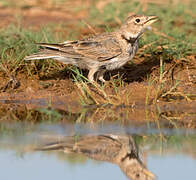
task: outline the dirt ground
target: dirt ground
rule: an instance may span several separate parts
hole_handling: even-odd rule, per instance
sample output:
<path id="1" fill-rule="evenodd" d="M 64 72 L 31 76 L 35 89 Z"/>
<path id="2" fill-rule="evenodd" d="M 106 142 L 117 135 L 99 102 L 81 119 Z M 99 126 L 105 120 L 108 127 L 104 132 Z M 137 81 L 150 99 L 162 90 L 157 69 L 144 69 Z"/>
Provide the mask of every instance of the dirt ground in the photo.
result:
<path id="1" fill-rule="evenodd" d="M 71 112 L 74 121 L 80 121 L 80 119 L 87 121 L 98 121 L 101 119 L 113 120 L 126 119 L 136 120 L 136 122 L 145 121 L 168 120 L 167 126 L 175 126 L 191 128 L 196 128 L 196 67 L 195 69 L 196 54 L 192 54 L 188 58 L 192 63 L 187 63 L 186 59 L 176 62 L 171 61 L 166 63 L 165 70 L 166 71 L 165 78 L 173 76 L 167 81 L 171 83 L 171 79 L 180 81 L 180 85 L 175 88 L 175 92 L 171 91 L 172 85 L 168 86 L 162 92 L 158 91 L 159 84 L 156 82 L 149 86 L 148 74 L 158 80 L 160 75 L 159 68 L 160 63 L 159 54 L 155 57 L 139 56 L 143 49 L 141 48 L 134 60 L 134 65 L 128 65 L 123 69 L 106 73 L 106 79 L 116 78 L 117 76 L 122 78 L 124 82 L 123 86 L 118 85 L 118 93 L 115 92 L 112 82 L 107 82 L 104 89 L 108 96 L 116 95 L 117 97 L 112 97 L 112 103 L 106 103 L 106 100 L 100 96 L 96 88 L 89 86 L 92 91 L 94 99 L 96 99 L 96 105 L 84 105 L 81 101 L 81 91 L 73 80 L 72 71 L 61 70 L 45 75 L 36 74 L 30 77 L 20 71 L 15 78 L 9 77 L 0 72 L 1 91 L 0 96 L 0 115 L 7 120 L 7 111 L 12 115 L 8 116 L 19 120 L 27 117 L 26 111 L 34 109 L 37 113 L 36 107 L 49 107 L 57 110 L 62 114 L 66 115 L 66 119 Z M 45 23 L 60 23 L 63 21 L 68 21 L 72 29 L 78 21 L 86 17 L 88 12 L 86 10 L 75 11 L 69 10 L 70 6 L 69 1 L 65 8 L 52 4 L 40 0 L 40 6 L 36 5 L 37 1 L 33 1 L 27 5 L 23 6 L 22 3 L 17 6 L 11 7 L 5 7 L 0 4 L 0 27 L 5 27 L 12 23 L 17 24 L 19 20 L 23 27 L 27 28 L 31 27 L 36 30 L 40 28 Z M 87 28 L 80 28 L 81 37 L 93 33 Z M 76 1 L 87 7 L 91 5 L 90 1 Z M 99 32 L 102 32 L 102 29 L 95 29 Z M 96 5 L 100 7 L 105 4 L 100 4 Z M 118 97 L 122 98 L 120 103 Z M 150 58 L 152 59 L 147 62 Z"/>

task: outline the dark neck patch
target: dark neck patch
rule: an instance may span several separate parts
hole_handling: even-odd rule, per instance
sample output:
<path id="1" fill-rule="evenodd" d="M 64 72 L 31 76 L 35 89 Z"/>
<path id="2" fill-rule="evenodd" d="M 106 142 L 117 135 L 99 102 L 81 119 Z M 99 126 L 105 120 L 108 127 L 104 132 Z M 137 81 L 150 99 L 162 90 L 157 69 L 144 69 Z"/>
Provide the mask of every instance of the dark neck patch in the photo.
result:
<path id="1" fill-rule="evenodd" d="M 122 163 L 125 159 L 126 161 L 126 158 L 129 158 L 129 160 L 132 159 L 138 159 L 137 153 L 136 155 L 135 152 L 132 150 L 131 152 L 126 154 L 121 160 Z"/>
<path id="2" fill-rule="evenodd" d="M 138 37 L 134 38 L 130 38 L 128 39 L 123 35 L 120 36 L 128 42 L 126 43 L 129 43 L 133 45 L 136 41 L 137 41 Z"/>

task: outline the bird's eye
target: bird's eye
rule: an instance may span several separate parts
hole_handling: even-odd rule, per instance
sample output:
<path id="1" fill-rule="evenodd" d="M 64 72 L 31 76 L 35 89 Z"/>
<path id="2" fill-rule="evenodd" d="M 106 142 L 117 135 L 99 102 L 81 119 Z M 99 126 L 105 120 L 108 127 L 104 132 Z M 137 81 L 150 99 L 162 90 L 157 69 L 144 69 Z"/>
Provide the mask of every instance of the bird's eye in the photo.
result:
<path id="1" fill-rule="evenodd" d="M 138 18 L 135 20 L 138 24 L 140 21 L 140 19 Z"/>

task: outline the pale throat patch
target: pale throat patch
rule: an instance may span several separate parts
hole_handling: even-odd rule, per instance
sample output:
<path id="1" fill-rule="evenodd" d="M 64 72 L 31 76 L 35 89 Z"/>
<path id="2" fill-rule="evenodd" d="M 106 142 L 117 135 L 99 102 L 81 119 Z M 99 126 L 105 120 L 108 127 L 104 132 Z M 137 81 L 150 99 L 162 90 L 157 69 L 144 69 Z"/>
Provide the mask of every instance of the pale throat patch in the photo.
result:
<path id="1" fill-rule="evenodd" d="M 123 35 L 124 39 L 126 39 L 128 41 L 132 42 L 132 43 L 138 39 L 140 38 L 143 33 L 143 31 L 139 32 L 141 33 L 136 33 L 124 32 Z"/>
<path id="2" fill-rule="evenodd" d="M 138 40 L 141 35 L 136 35 L 129 33 L 125 34 L 123 34 L 122 37 L 124 39 L 128 42 L 126 43 L 131 43 L 132 45 Z"/>

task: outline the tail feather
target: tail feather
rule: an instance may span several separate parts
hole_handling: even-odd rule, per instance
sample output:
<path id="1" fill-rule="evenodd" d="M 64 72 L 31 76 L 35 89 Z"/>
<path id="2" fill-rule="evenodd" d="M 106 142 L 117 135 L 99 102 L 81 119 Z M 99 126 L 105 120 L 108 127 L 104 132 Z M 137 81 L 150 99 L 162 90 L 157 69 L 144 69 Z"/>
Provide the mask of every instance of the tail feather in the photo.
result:
<path id="1" fill-rule="evenodd" d="M 36 60 L 43 59 L 56 58 L 60 57 L 59 52 L 58 53 L 57 49 L 41 49 L 39 52 L 28 56 L 26 56 L 24 60 Z"/>
<path id="2" fill-rule="evenodd" d="M 63 44 L 56 44 L 42 43 L 38 43 L 36 44 L 42 47 L 49 48 L 49 49 L 58 50 L 63 47 Z"/>
<path id="3" fill-rule="evenodd" d="M 71 50 L 70 51 L 70 46 L 67 46 L 64 50 L 64 45 L 62 44 L 54 44 L 42 43 L 38 43 L 39 46 L 43 47 L 43 49 L 40 49 L 39 52 L 25 57 L 24 60 L 31 60 L 48 59 L 54 59 L 64 63 L 65 64 L 70 64 L 77 65 L 77 62 L 79 58 L 81 58 L 82 55 L 75 52 L 71 46 Z"/>
<path id="4" fill-rule="evenodd" d="M 26 56 L 24 60 L 28 60 L 26 61 L 31 60 L 47 59 L 53 58 L 57 58 L 60 56 L 54 55 L 50 54 L 52 55 L 40 54 L 32 54 L 34 55 Z"/>
<path id="5" fill-rule="evenodd" d="M 59 57 L 58 51 L 61 46 L 60 44 L 54 44 L 42 43 L 38 43 L 36 44 L 42 47 L 43 47 L 45 48 L 41 50 L 37 53 L 33 54 L 29 56 L 26 56 L 24 60 L 37 60 L 42 59 L 57 58 Z"/>
<path id="6" fill-rule="evenodd" d="M 72 141 L 68 142 L 64 142 L 66 141 L 59 142 L 56 142 L 48 144 L 45 145 L 40 147 L 34 148 L 35 151 L 56 151 L 58 150 L 63 151 L 67 153 L 74 153 L 75 151 L 74 149 L 75 141 L 70 140 Z"/>
<path id="7" fill-rule="evenodd" d="M 52 143 L 45 145 L 41 147 L 36 148 L 33 150 L 42 151 L 57 150 L 63 150 L 64 149 L 64 145 L 59 142 L 57 143 Z"/>

